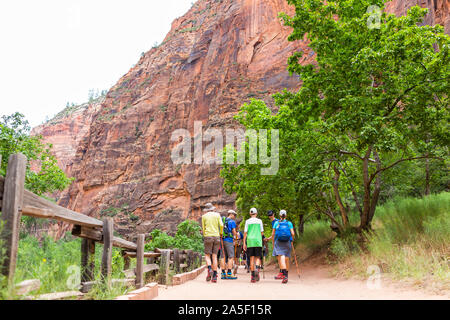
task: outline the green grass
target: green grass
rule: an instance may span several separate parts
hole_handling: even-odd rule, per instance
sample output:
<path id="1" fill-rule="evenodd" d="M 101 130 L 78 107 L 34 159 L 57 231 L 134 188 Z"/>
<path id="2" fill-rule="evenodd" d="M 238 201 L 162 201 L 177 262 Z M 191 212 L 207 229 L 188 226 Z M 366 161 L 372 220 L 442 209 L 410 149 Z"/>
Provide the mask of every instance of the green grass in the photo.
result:
<path id="1" fill-rule="evenodd" d="M 365 277 L 368 266 L 373 265 L 378 265 L 384 273 L 388 273 L 390 277 L 397 279 L 408 280 L 419 285 L 446 290 L 450 289 L 450 266 L 449 262 L 450 250 L 450 193 L 446 192 L 440 194 L 428 196 L 421 199 L 409 198 L 396 198 L 377 208 L 373 222 L 374 232 L 366 235 L 368 239 L 362 249 L 355 239 L 334 239 L 330 248 L 332 253 L 337 257 L 338 263 L 335 270 L 336 274 L 347 276 L 356 274 Z"/>
<path id="2" fill-rule="evenodd" d="M 68 234 L 65 238 L 55 242 L 51 237 L 46 236 L 39 240 L 36 238 L 28 235 L 21 239 L 19 243 L 16 272 L 15 277 L 15 283 L 31 279 L 39 279 L 41 282 L 41 288 L 31 294 L 36 295 L 55 292 L 78 290 L 72 286 L 80 283 L 80 275 L 79 270 L 81 258 L 81 239 L 75 238 Z M 121 286 L 116 286 L 106 290 L 100 285 L 87 295 L 87 299 L 110 299 L 124 292 L 125 288 Z M 112 278 L 117 279 L 124 279 L 123 270 L 124 262 L 119 249 L 114 248 L 113 253 L 113 265 Z M 101 279 L 101 271 L 100 269 L 103 246 L 100 244 L 96 244 L 95 265 L 95 280 Z"/>
<path id="3" fill-rule="evenodd" d="M 302 259 L 307 257 L 319 251 L 330 243 L 335 236 L 335 234 L 330 228 L 330 223 L 326 220 L 315 220 L 317 221 L 309 222 L 305 223 L 304 227 L 304 231 L 302 235 L 300 235 L 296 244 L 297 247 L 300 251 L 300 255 Z"/>

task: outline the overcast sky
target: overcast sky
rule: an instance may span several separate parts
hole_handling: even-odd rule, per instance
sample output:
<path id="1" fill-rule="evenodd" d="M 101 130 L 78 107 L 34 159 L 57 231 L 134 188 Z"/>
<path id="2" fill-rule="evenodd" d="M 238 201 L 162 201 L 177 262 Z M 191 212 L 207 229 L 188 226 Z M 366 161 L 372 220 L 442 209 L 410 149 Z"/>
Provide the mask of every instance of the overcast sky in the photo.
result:
<path id="1" fill-rule="evenodd" d="M 0 116 L 18 111 L 23 113 L 33 127 L 45 121 L 46 116 L 51 117 L 64 108 L 67 102 L 81 103 L 87 101 L 89 89 L 108 89 L 138 61 L 141 53 L 149 50 L 156 42 L 161 43 L 170 28 L 172 21 L 187 12 L 194 0 L 63 0 L 11 0 L 0 2 Z"/>

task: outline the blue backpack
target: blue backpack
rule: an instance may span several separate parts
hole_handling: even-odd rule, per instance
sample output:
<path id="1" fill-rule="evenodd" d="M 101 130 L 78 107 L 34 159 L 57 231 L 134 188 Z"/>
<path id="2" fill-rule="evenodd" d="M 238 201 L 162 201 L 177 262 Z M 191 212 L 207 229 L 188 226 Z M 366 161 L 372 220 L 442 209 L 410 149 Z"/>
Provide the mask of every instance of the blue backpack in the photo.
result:
<path id="1" fill-rule="evenodd" d="M 225 238 L 234 237 L 230 229 L 229 231 L 228 224 L 231 219 L 224 217 L 222 217 L 223 227 L 223 233 L 222 237 Z"/>
<path id="2" fill-rule="evenodd" d="M 291 232 L 289 226 L 289 222 L 286 220 L 282 221 L 279 221 L 276 230 L 275 235 L 277 240 L 280 241 L 285 242 L 290 240 L 291 238 Z"/>

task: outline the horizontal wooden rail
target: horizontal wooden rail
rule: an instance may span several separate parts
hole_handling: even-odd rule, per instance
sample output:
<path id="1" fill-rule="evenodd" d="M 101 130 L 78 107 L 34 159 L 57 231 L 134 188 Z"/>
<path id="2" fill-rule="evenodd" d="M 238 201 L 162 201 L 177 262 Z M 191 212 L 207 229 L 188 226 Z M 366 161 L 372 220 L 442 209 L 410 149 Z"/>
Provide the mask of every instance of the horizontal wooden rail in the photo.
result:
<path id="1" fill-rule="evenodd" d="M 103 234 L 101 230 L 94 229 L 76 225 L 72 230 L 72 235 L 82 238 L 93 240 L 97 242 L 103 243 Z M 125 249 L 132 250 L 136 250 L 137 246 L 135 243 L 128 241 L 118 237 L 113 237 L 113 246 Z"/>
<path id="2" fill-rule="evenodd" d="M 161 255 L 161 253 L 151 252 L 144 252 L 144 258 L 153 258 L 160 257 Z M 126 252 L 123 254 L 127 257 L 134 258 L 137 256 L 137 253 L 135 252 Z"/>
<path id="3" fill-rule="evenodd" d="M 103 222 L 99 220 L 80 213 L 78 213 L 60 206 L 37 195 L 27 190 L 24 190 L 23 204 L 21 208 L 22 215 L 25 215 L 40 218 L 54 219 L 76 225 L 80 225 L 90 227 L 103 227 Z"/>
<path id="4" fill-rule="evenodd" d="M 159 270 L 159 265 L 157 264 L 145 264 L 147 265 L 143 265 L 143 272 L 144 274 L 152 271 L 156 271 Z M 127 278 L 131 278 L 136 276 L 136 268 L 131 268 L 133 269 L 128 269 L 123 271 L 125 275 Z"/>

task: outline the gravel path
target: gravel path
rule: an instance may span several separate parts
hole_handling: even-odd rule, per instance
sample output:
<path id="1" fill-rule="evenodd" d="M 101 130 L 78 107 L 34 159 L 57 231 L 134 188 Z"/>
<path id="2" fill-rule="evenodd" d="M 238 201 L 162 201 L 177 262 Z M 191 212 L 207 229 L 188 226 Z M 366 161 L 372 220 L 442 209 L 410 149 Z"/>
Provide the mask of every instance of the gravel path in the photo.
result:
<path id="1" fill-rule="evenodd" d="M 272 300 L 284 299 L 289 300 L 314 299 L 324 299 L 328 300 L 341 299 L 449 299 L 449 296 L 437 295 L 408 287 L 390 284 L 385 280 L 381 280 L 381 289 L 369 289 L 365 281 L 355 280 L 343 280 L 332 278 L 327 271 L 327 267 L 314 265 L 303 265 L 301 269 L 301 279 L 298 278 L 295 267 L 289 272 L 289 283 L 283 284 L 274 278 L 276 271 L 273 266 L 267 268 L 264 280 L 261 272 L 261 281 L 257 283 L 250 283 L 250 276 L 243 267 L 238 268 L 238 280 L 223 280 L 219 278 L 217 283 L 206 282 L 206 270 L 195 279 L 182 285 L 168 287 L 160 287 L 157 300 L 255 300 L 263 299 Z"/>

